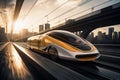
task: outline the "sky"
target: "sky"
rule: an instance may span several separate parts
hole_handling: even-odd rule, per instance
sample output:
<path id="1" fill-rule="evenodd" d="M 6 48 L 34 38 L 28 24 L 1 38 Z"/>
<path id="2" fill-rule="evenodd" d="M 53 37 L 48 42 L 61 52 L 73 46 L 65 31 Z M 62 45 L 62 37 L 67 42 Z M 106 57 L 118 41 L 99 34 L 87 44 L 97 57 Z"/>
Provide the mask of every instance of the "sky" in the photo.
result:
<path id="1" fill-rule="evenodd" d="M 50 23 L 51 27 L 55 27 L 53 26 L 63 23 L 67 20 L 70 19 L 74 19 L 78 17 L 82 16 L 88 13 L 92 13 L 90 12 L 95 11 L 108 6 L 114 4 L 118 2 L 120 2 L 120 0 L 24 0 L 23 6 L 22 7 L 18 18 L 16 22 L 14 22 L 14 32 L 16 33 L 20 32 L 23 28 L 27 28 L 30 31 L 35 31 L 37 32 L 39 30 L 38 27 L 40 24 L 44 24 L 48 22 Z M 6 14 L 8 16 L 7 21 L 9 22 L 8 25 L 8 32 L 10 32 L 11 26 L 11 22 L 12 24 L 11 20 L 13 13 L 12 15 L 12 11 L 14 11 L 14 4 L 15 6 L 14 2 L 17 0 L 5 0 L 7 3 L 7 5 L 10 5 L 12 6 L 12 10 L 10 7 L 10 9 L 6 8 L 9 10 Z M 0 18 L 0 22 L 2 23 L 3 21 L 1 17 Z M 99 6 L 96 5 L 99 5 L 99 4 L 103 4 Z M 2 24 L 0 24 L 0 25 L 4 25 Z M 119 29 L 118 27 L 117 31 Z M 3 12 L 2 15 L 3 17 Z M 6 6 L 8 7 L 10 6 Z M 95 6 L 96 6 L 97 6 L 96 8 Z M 1 13 L 1 9 L 0 11 Z M 94 6 L 94 9 L 93 8 Z M 85 11 L 86 10 L 88 11 Z M 104 29 L 103 30 L 104 32 Z"/>

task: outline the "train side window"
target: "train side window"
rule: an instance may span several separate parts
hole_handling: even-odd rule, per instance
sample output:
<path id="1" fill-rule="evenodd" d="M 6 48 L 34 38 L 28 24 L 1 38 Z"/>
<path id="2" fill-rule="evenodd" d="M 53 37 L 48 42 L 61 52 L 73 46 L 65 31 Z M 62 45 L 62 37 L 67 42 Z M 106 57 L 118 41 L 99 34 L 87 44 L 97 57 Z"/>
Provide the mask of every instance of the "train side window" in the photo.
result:
<path id="1" fill-rule="evenodd" d="M 73 46 L 74 46 L 83 50 L 90 50 L 91 49 L 88 43 L 86 42 L 84 42 L 86 41 L 81 38 L 73 34 L 69 33 L 61 32 L 63 33 L 59 32 L 52 32 L 54 33 L 50 33 L 49 36 L 53 37 L 67 43 L 72 45 Z"/>

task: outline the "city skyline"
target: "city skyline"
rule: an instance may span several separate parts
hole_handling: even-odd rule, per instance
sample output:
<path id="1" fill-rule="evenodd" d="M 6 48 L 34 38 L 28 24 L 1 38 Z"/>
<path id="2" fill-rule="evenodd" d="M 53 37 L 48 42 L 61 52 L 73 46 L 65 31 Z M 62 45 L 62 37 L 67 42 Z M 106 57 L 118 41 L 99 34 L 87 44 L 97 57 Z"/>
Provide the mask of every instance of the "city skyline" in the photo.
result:
<path id="1" fill-rule="evenodd" d="M 25 0 L 22 7 L 18 18 L 16 22 L 14 22 L 14 25 L 12 25 L 12 17 L 14 10 L 15 0 L 10 0 L 8 5 L 14 5 L 11 7 L 7 6 L 6 11 L 1 13 L 2 9 L 0 12 L 1 16 L 0 17 L 0 22 L 1 20 L 0 24 L 1 23 L 0 25 L 2 25 L 3 17 L 2 18 L 1 15 L 2 17 L 4 12 L 5 13 L 7 17 L 8 21 L 7 26 L 8 26 L 8 32 L 10 32 L 11 26 L 16 26 L 14 28 L 14 32 L 18 32 L 24 28 L 30 29 L 28 30 L 30 31 L 34 30 L 37 31 L 40 24 L 44 24 L 48 22 L 51 24 L 51 28 L 52 27 L 57 24 L 62 23 L 69 19 L 73 19 L 92 12 L 100 9 L 111 5 L 116 3 L 120 1 L 118 0 L 100 0 L 102 1 L 94 0 L 37 0 L 39 1 L 35 0 Z M 79 13 L 86 10 L 88 9 L 89 9 L 89 10 L 83 13 Z M 6 25 L 3 25 L 4 28 Z M 102 5 L 99 5 L 100 4 Z M 100 6 L 97 6 L 98 5 Z M 96 6 L 98 7 L 95 7 Z M 80 14 L 77 14 L 78 13 Z"/>
<path id="2" fill-rule="evenodd" d="M 116 32 L 114 27 L 110 27 L 109 26 L 108 31 L 107 35 L 106 32 L 98 31 L 98 34 L 95 36 L 94 32 L 91 32 L 86 39 L 95 44 L 120 44 L 120 31 Z"/>
<path id="3" fill-rule="evenodd" d="M 93 36 L 96 36 L 100 30 L 101 31 L 104 33 L 104 31 L 107 35 L 108 33 L 108 29 L 113 27 L 114 29 L 114 31 L 119 32 L 120 30 L 120 25 L 114 25 L 112 26 L 102 27 L 94 30 L 90 33 L 94 32 L 95 35 Z"/>
<path id="4" fill-rule="evenodd" d="M 100 44 L 98 43 L 103 44 L 103 43 L 106 44 L 120 44 L 120 31 L 117 32 L 117 30 L 116 32 L 114 27 L 109 27 L 108 29 L 108 33 L 100 31 L 98 31 L 96 37 L 95 34 L 96 33 L 92 32 L 88 35 L 86 39 L 95 44 Z M 21 30 L 19 34 L 17 33 L 16 35 L 14 32 L 13 36 L 13 40 L 18 40 L 23 39 L 24 41 L 24 37 L 26 40 L 26 37 L 31 36 L 39 33 L 33 32 L 29 32 L 27 28 L 26 30 L 25 28 Z M 1 38 L 0 39 L 0 41 L 5 40 L 6 40 L 5 34 L 6 36 L 5 32 L 5 29 L 1 27 L 0 28 L 0 35 L 1 33 L 0 37 L 3 37 Z M 40 25 L 39 28 L 40 28 L 39 31 L 40 33 L 42 28 L 42 32 L 44 30 L 48 30 L 50 25 L 51 24 L 47 24 L 43 26 Z M 10 37 L 12 36 L 9 34 L 7 34 L 8 38 L 11 39 Z M 80 36 L 80 34 L 75 33 L 75 34 Z"/>
<path id="5" fill-rule="evenodd" d="M 120 30 L 120 25 L 113 25 L 115 26 L 110 26 L 98 28 L 92 31 L 91 34 L 93 32 L 94 33 L 94 37 L 97 36 L 98 32 L 101 31 L 102 33 L 106 32 L 104 33 L 108 34 L 108 28 L 114 27 L 114 31 L 119 32 Z M 38 29 L 42 28 L 40 29 L 44 30 L 46 29 L 42 27 L 44 26 L 46 25 L 39 25 L 37 31 L 34 30 L 34 29 L 31 31 L 29 31 L 29 28 L 28 30 L 29 32 L 39 32 L 40 30 Z M 23 29 L 27 29 L 27 28 L 23 28 L 20 32 L 17 32 L 18 35 Z M 49 28 L 50 30 L 50 27 Z M 41 26 L 41 27 L 40 27 L 40 26 Z"/>

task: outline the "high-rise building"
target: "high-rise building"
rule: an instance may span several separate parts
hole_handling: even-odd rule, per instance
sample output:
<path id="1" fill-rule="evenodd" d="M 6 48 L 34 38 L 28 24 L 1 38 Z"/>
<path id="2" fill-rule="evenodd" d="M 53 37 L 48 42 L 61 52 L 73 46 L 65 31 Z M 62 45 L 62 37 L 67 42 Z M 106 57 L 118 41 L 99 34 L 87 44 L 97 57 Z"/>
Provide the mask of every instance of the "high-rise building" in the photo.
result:
<path id="1" fill-rule="evenodd" d="M 0 41 L 5 41 L 6 40 L 5 29 L 5 28 L 0 27 Z"/>
<path id="2" fill-rule="evenodd" d="M 102 39 L 106 39 L 107 36 L 105 32 L 104 32 L 102 37 L 104 38 Z"/>
<path id="3" fill-rule="evenodd" d="M 43 31 L 44 29 L 44 25 L 39 25 L 39 32 Z"/>
<path id="4" fill-rule="evenodd" d="M 118 38 L 118 33 L 116 32 L 113 33 L 113 38 L 111 39 L 117 40 Z"/>
<path id="5" fill-rule="evenodd" d="M 114 32 L 114 28 L 109 28 L 108 35 L 111 40 L 112 38 L 112 33 Z"/>
<path id="6" fill-rule="evenodd" d="M 50 25 L 51 24 L 47 23 L 45 25 L 45 30 L 46 30 L 50 29 Z"/>
<path id="7" fill-rule="evenodd" d="M 103 35 L 101 31 L 99 31 L 98 34 L 98 40 L 102 40 L 103 39 Z"/>
<path id="8" fill-rule="evenodd" d="M 118 39 L 120 39 L 120 32 L 118 32 Z"/>

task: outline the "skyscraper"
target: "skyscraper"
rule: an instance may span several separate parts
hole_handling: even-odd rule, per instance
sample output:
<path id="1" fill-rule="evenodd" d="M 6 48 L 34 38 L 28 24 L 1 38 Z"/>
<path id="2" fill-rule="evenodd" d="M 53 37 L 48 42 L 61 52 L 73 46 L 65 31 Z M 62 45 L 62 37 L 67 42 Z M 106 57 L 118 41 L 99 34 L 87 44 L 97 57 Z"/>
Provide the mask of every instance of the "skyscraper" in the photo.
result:
<path id="1" fill-rule="evenodd" d="M 5 28 L 0 27 L 0 42 L 3 41 L 7 40 L 6 39 L 5 30 Z"/>
<path id="2" fill-rule="evenodd" d="M 116 40 L 118 39 L 118 34 L 119 33 L 115 32 L 113 34 L 113 39 Z"/>
<path id="3" fill-rule="evenodd" d="M 109 28 L 108 35 L 111 40 L 112 38 L 112 33 L 114 32 L 114 28 Z"/>
<path id="4" fill-rule="evenodd" d="M 103 39 L 103 35 L 101 31 L 99 31 L 98 34 L 98 40 L 102 40 Z"/>
<path id="5" fill-rule="evenodd" d="M 118 39 L 120 39 L 120 32 L 118 32 L 118 36 L 119 34 Z"/>
<path id="6" fill-rule="evenodd" d="M 51 24 L 47 23 L 45 25 L 45 30 L 46 30 L 50 29 L 50 25 Z"/>
<path id="7" fill-rule="evenodd" d="M 39 32 L 43 31 L 44 29 L 44 25 L 39 25 Z"/>

